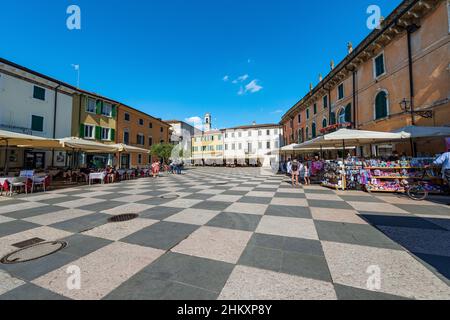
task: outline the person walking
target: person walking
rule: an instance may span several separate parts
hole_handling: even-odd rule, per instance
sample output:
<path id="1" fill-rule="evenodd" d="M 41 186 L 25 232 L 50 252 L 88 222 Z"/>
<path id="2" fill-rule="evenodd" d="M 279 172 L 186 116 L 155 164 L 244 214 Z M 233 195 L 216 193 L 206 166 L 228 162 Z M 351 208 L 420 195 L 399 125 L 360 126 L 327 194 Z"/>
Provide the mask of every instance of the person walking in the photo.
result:
<path id="1" fill-rule="evenodd" d="M 288 161 L 286 167 L 287 174 L 290 175 L 292 174 L 292 164 L 291 159 L 288 159 Z"/>
<path id="2" fill-rule="evenodd" d="M 435 160 L 432 165 L 435 166 L 441 166 L 442 168 L 442 178 L 446 181 L 449 186 L 450 184 L 450 149 L 449 149 Z M 429 168 L 431 166 L 427 165 L 429 166 L 425 166 L 425 168 Z"/>
<path id="3" fill-rule="evenodd" d="M 295 158 L 292 162 L 291 168 L 292 176 L 292 185 L 293 187 L 298 186 L 299 182 L 299 175 L 300 167 L 299 163 Z"/>
<path id="4" fill-rule="evenodd" d="M 158 161 L 156 159 L 152 165 L 152 172 L 153 178 L 155 178 L 159 175 L 160 169 L 160 165 Z"/>
<path id="5" fill-rule="evenodd" d="M 309 185 L 311 184 L 310 179 L 310 174 L 308 164 L 308 162 L 305 162 L 304 169 L 304 179 L 305 185 Z"/>

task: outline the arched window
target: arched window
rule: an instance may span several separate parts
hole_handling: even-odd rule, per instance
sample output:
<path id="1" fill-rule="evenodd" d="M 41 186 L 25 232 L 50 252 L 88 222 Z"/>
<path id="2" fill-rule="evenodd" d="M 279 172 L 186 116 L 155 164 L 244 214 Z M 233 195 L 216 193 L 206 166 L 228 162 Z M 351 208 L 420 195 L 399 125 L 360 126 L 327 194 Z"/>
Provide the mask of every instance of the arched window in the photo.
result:
<path id="1" fill-rule="evenodd" d="M 306 127 L 305 132 L 305 139 L 306 141 L 309 140 L 309 129 L 310 128 Z"/>
<path id="2" fill-rule="evenodd" d="M 322 128 L 326 128 L 327 126 L 327 120 L 325 117 L 322 122 Z"/>
<path id="3" fill-rule="evenodd" d="M 345 108 L 342 108 L 339 112 L 338 119 L 338 123 L 341 124 L 346 122 L 345 115 L 346 115 L 345 110 Z"/>
<path id="4" fill-rule="evenodd" d="M 388 116 L 388 97 L 386 92 L 384 91 L 380 91 L 377 95 L 375 99 L 375 120 L 385 118 Z"/>
<path id="5" fill-rule="evenodd" d="M 345 108 L 345 122 L 350 123 L 352 122 L 352 105 L 349 103 Z"/>
<path id="6" fill-rule="evenodd" d="M 330 120 L 330 124 L 332 125 L 336 124 L 336 114 L 333 112 L 331 112 L 330 116 L 331 116 Z"/>
<path id="7" fill-rule="evenodd" d="M 312 133 L 312 138 L 316 138 L 317 134 L 316 133 L 316 123 L 313 122 L 312 125 L 312 131 L 311 129 Z"/>
<path id="8" fill-rule="evenodd" d="M 303 143 L 304 142 L 303 129 L 304 128 L 302 128 L 298 130 L 298 141 L 299 143 Z"/>

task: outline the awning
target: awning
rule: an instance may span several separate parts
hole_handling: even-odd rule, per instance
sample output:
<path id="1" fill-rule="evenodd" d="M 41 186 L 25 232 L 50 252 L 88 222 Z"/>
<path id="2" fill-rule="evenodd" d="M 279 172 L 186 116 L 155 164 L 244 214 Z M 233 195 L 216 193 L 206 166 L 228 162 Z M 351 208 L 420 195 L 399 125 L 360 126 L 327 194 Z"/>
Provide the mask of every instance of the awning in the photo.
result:
<path id="1" fill-rule="evenodd" d="M 123 144 L 119 143 L 121 144 L 108 145 L 116 148 L 117 152 L 136 153 L 150 153 L 150 150 L 137 147 L 131 146 L 124 144 Z"/>
<path id="2" fill-rule="evenodd" d="M 4 146 L 8 145 L 9 146 L 24 146 L 32 148 L 55 148 L 59 146 L 59 141 L 51 139 L 35 136 L 24 134 L 12 132 L 10 131 L 0 130 L 0 145 Z"/>
<path id="3" fill-rule="evenodd" d="M 415 138 L 438 137 L 450 137 L 450 127 L 435 127 L 415 126 L 408 126 L 394 131 L 394 133 L 405 132 L 411 135 L 411 138 Z"/>
<path id="4" fill-rule="evenodd" d="M 341 129 L 336 132 L 319 137 L 301 144 L 297 147 L 298 149 L 328 147 L 338 147 L 346 144 L 349 145 L 357 145 L 372 144 L 393 141 L 397 141 L 411 138 L 410 134 L 405 132 L 393 133 L 385 132 L 369 131 L 345 129 Z"/>
<path id="5" fill-rule="evenodd" d="M 77 150 L 94 153 L 94 152 L 103 153 L 114 153 L 118 151 L 117 147 L 113 145 L 109 145 L 100 143 L 94 141 L 86 140 L 74 137 L 59 139 L 60 144 L 63 148 L 68 149 L 72 149 Z"/>

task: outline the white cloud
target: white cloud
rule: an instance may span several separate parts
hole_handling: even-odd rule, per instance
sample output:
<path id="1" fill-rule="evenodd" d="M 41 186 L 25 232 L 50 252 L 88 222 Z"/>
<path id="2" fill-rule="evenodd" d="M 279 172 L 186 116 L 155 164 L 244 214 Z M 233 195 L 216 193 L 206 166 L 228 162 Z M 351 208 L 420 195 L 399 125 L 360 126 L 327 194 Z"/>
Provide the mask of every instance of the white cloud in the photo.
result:
<path id="1" fill-rule="evenodd" d="M 186 117 L 185 122 L 192 125 L 196 128 L 203 131 L 203 123 L 202 118 L 197 116 L 192 116 L 194 117 L 187 118 Z"/>
<path id="2" fill-rule="evenodd" d="M 241 76 L 237 79 L 239 82 L 243 82 L 249 78 L 249 75 L 247 74 Z"/>
<path id="3" fill-rule="evenodd" d="M 262 86 L 258 85 L 258 81 L 260 80 L 255 79 L 245 86 L 245 92 L 255 93 L 260 91 L 264 88 Z"/>
<path id="4" fill-rule="evenodd" d="M 229 80 L 229 76 L 227 75 L 223 77 L 223 81 L 228 82 Z"/>
<path id="5" fill-rule="evenodd" d="M 241 86 L 239 92 L 238 90 L 238 95 L 243 95 L 247 92 L 245 91 L 243 86 Z"/>

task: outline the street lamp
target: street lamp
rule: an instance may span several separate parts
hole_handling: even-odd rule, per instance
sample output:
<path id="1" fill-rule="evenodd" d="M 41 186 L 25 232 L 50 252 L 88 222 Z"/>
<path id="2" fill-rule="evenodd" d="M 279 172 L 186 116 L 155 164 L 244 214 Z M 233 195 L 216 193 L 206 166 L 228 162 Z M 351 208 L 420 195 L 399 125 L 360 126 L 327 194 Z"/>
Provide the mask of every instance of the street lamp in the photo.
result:
<path id="1" fill-rule="evenodd" d="M 411 113 L 411 115 L 418 115 L 424 118 L 429 119 L 433 118 L 433 113 L 431 110 L 421 111 L 413 111 L 411 107 L 411 101 L 405 98 L 400 102 L 400 106 L 402 110 L 406 113 Z"/>

